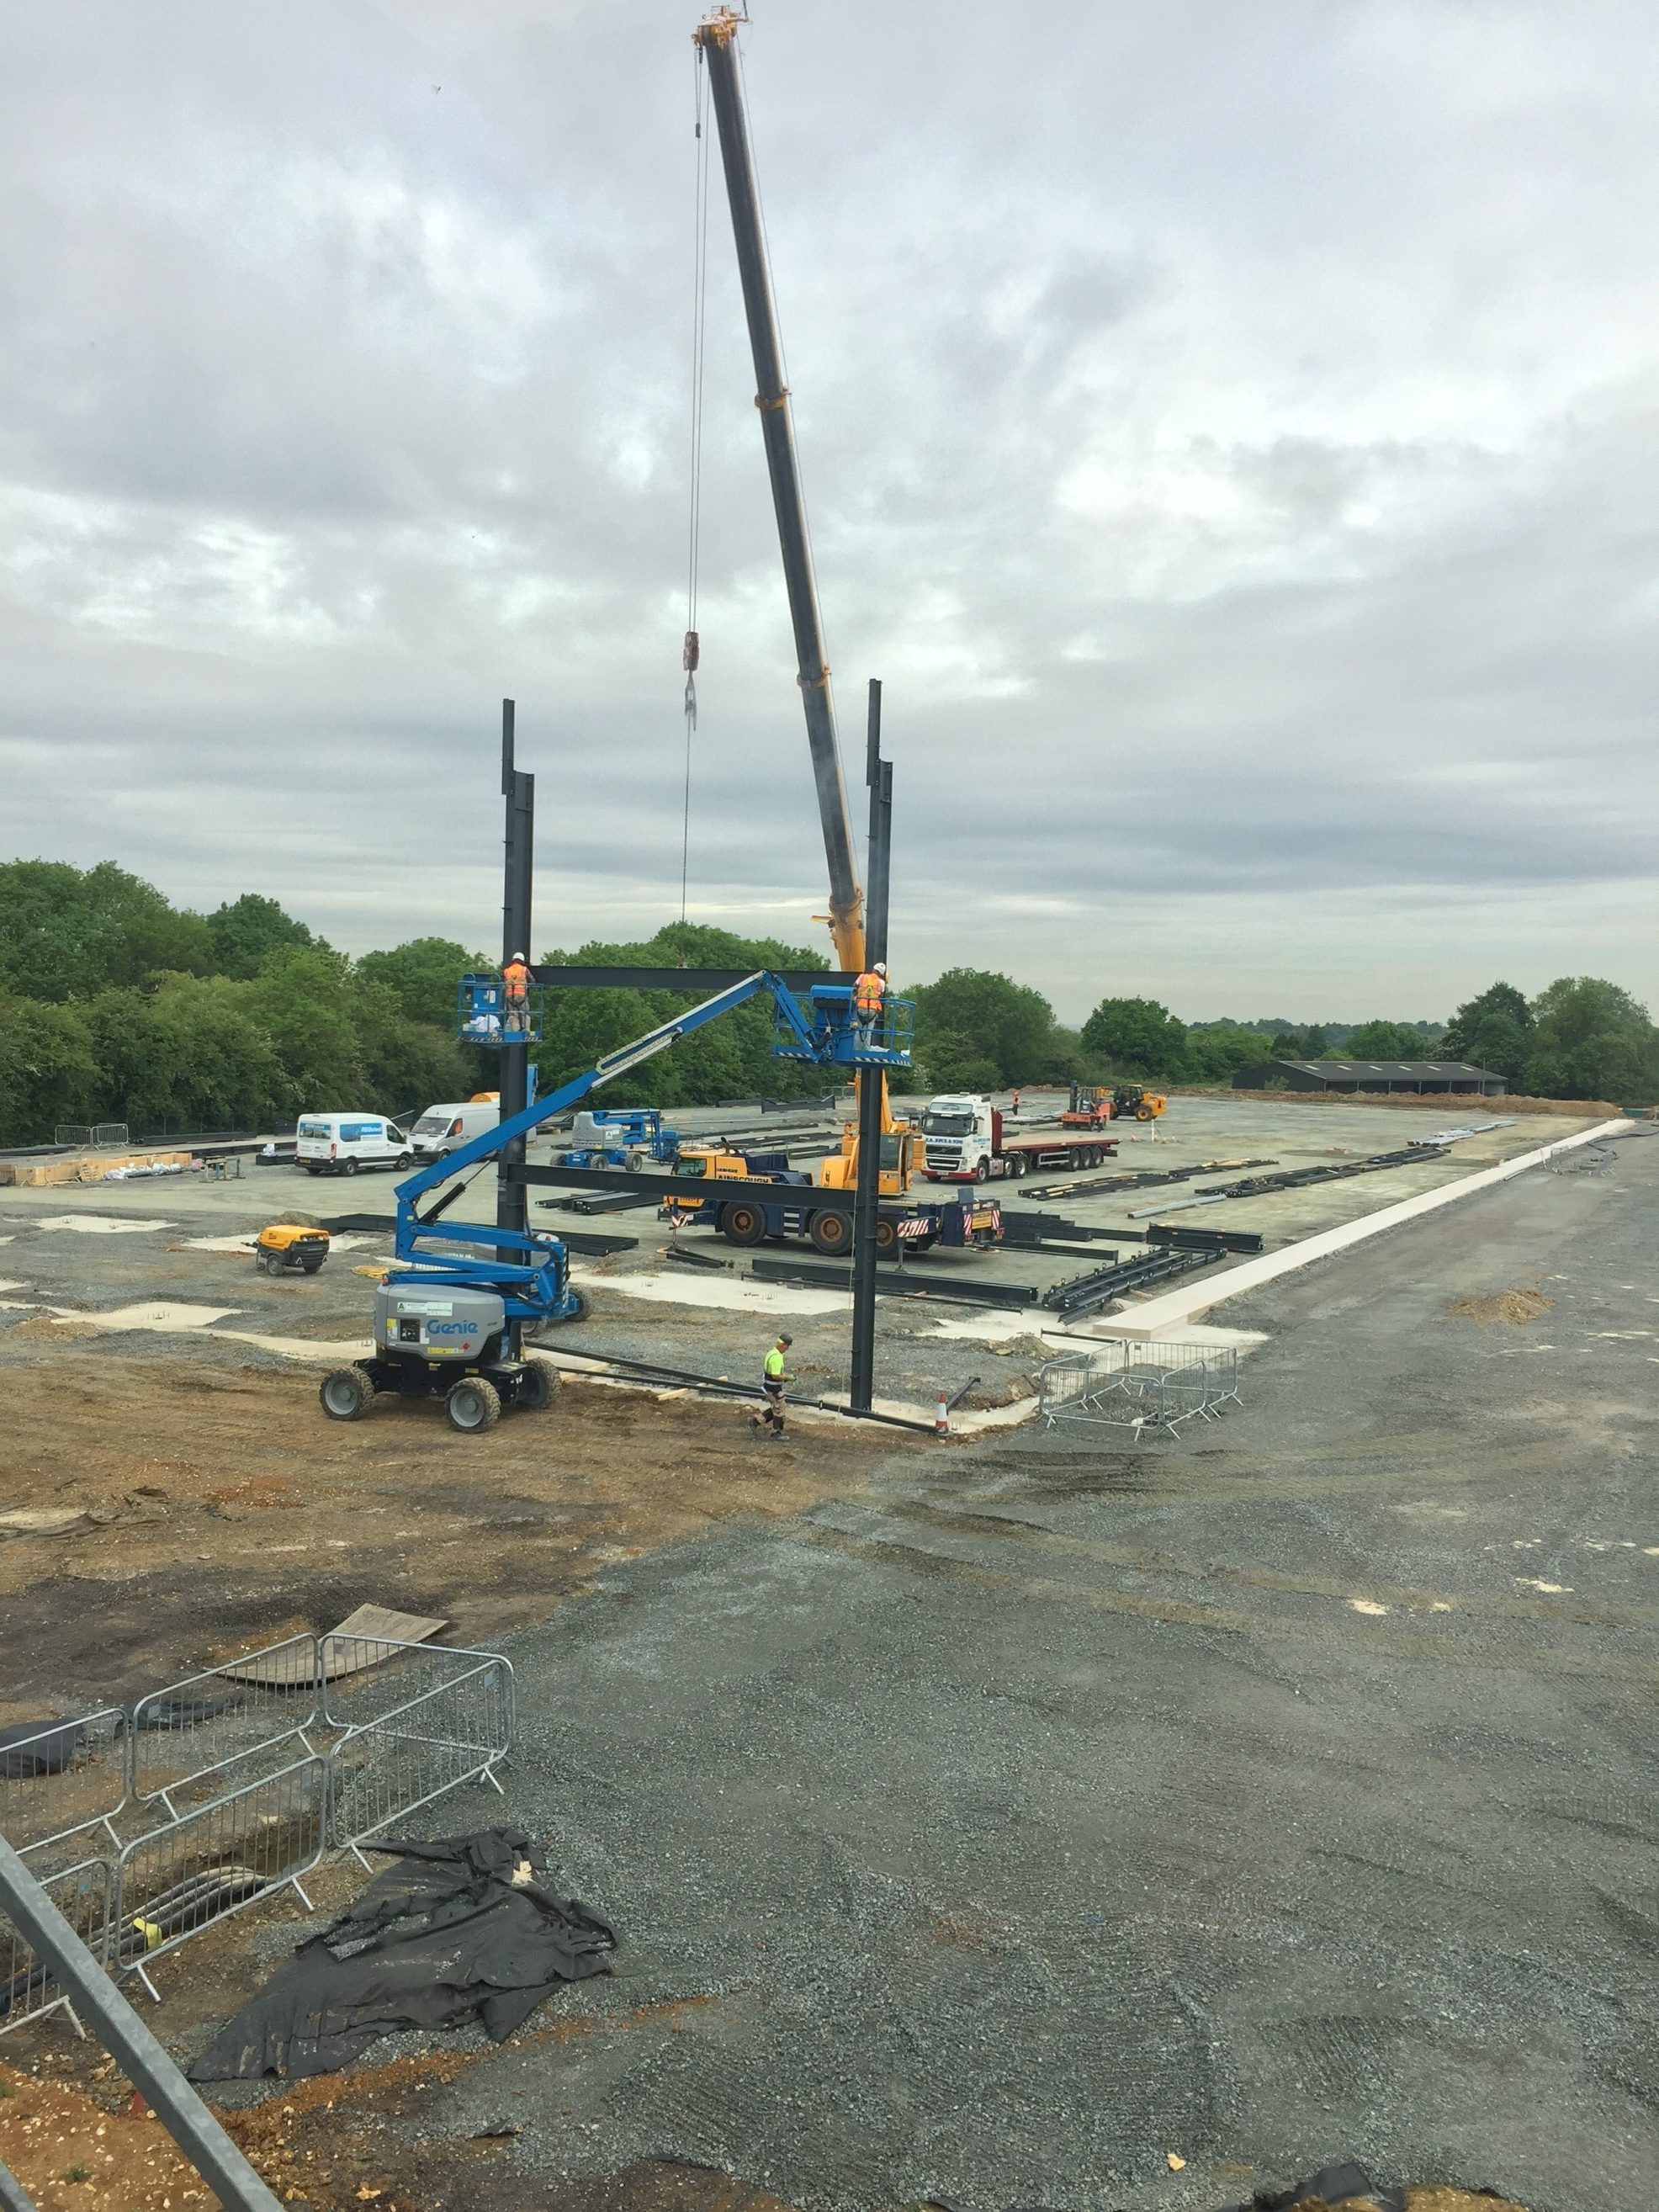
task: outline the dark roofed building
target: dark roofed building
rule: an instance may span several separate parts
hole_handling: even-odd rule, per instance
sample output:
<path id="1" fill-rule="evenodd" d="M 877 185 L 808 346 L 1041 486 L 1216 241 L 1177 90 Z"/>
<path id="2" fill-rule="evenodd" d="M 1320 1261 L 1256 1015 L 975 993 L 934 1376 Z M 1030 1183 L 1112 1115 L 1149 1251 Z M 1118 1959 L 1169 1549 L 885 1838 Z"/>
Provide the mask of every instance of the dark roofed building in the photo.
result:
<path id="1" fill-rule="evenodd" d="M 1478 1093 L 1489 1097 L 1501 1096 L 1506 1089 L 1506 1079 L 1490 1071 L 1458 1062 L 1387 1062 L 1322 1059 L 1312 1060 L 1273 1060 L 1239 1070 L 1233 1077 L 1233 1088 L 1260 1090 L 1277 1083 L 1292 1091 L 1346 1092 Z"/>

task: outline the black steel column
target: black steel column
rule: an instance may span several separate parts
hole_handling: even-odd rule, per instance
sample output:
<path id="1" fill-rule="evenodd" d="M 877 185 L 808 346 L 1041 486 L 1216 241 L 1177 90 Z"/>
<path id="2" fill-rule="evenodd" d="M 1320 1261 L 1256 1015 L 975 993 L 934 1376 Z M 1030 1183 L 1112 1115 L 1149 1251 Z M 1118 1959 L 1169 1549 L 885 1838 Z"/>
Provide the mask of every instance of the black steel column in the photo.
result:
<path id="1" fill-rule="evenodd" d="M 850 1403 L 854 1413 L 871 1412 L 873 1389 L 875 1280 L 885 1078 L 879 1068 L 866 1068 L 858 1077 L 858 1172 L 854 1196 Z M 869 686 L 866 774 L 870 792 L 866 927 L 867 962 L 886 959 L 888 912 L 888 854 L 892 768 L 880 757 L 881 684 L 872 678 Z"/>
<path id="2" fill-rule="evenodd" d="M 534 777 L 514 766 L 514 701 L 502 702 L 501 787 L 505 806 L 502 964 L 519 953 L 531 960 L 532 900 L 534 835 Z M 526 1140 L 520 1137 L 507 1146 L 497 1161 L 496 1226 L 522 1231 L 527 1226 L 527 1198 L 525 1186 L 510 1179 L 510 1168 L 524 1164 Z M 501 1052 L 501 1115 L 503 1121 L 520 1112 L 528 1103 L 529 1047 L 526 1042 L 503 1044 Z M 520 1255 L 502 1247 L 498 1255 L 503 1261 L 516 1261 Z"/>

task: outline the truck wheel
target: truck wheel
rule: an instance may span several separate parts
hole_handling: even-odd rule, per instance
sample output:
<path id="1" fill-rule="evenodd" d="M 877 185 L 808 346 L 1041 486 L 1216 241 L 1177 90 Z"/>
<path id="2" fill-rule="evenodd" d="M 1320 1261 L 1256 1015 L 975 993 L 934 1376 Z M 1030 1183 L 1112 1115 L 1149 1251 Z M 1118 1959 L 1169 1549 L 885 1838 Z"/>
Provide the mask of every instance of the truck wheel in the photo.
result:
<path id="1" fill-rule="evenodd" d="M 729 1241 L 739 1246 L 750 1246 L 760 1242 L 765 1234 L 766 1223 L 763 1208 L 744 1201 L 727 1205 L 722 1226 L 724 1233 Z"/>
<path id="2" fill-rule="evenodd" d="M 822 1212 L 812 1215 L 808 1231 L 810 1240 L 819 1252 L 828 1255 L 838 1255 L 848 1249 L 851 1242 L 852 1233 L 849 1218 L 837 1212 Z M 880 1242 L 878 1231 L 878 1247 Z"/>
<path id="3" fill-rule="evenodd" d="M 339 1164 L 339 1172 L 349 1176 L 356 1175 L 358 1169 L 358 1162 L 355 1157 L 349 1157 Z"/>
<path id="4" fill-rule="evenodd" d="M 544 1410 L 551 1404 L 560 1388 L 561 1374 L 549 1361 L 532 1357 L 525 1361 L 525 1371 L 519 1381 L 515 1400 L 516 1407 L 532 1412 Z"/>
<path id="5" fill-rule="evenodd" d="M 366 1415 L 375 1396 L 374 1382 L 360 1368 L 353 1366 L 332 1370 L 323 1378 L 319 1395 L 323 1411 L 329 1418 L 342 1421 L 357 1420 Z"/>
<path id="6" fill-rule="evenodd" d="M 499 1419 L 501 1409 L 501 1399 L 494 1386 L 482 1376 L 465 1376 L 451 1388 L 445 1399 L 445 1411 L 453 1427 L 464 1433 L 476 1434 L 493 1427 Z"/>
<path id="7" fill-rule="evenodd" d="M 974 1173 L 975 1182 L 982 1184 L 990 1178 L 990 1164 L 988 1159 L 981 1158 L 976 1164 Z"/>

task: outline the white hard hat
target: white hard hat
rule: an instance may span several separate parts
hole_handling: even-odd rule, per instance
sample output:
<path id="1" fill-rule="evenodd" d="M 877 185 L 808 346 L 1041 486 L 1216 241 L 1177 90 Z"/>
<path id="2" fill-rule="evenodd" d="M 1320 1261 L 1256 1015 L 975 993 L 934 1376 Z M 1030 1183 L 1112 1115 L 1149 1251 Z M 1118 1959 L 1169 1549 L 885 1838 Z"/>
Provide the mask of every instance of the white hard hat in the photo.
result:
<path id="1" fill-rule="evenodd" d="M 885 962 L 878 961 L 874 965 L 874 972 L 879 975 L 885 975 L 887 969 Z"/>

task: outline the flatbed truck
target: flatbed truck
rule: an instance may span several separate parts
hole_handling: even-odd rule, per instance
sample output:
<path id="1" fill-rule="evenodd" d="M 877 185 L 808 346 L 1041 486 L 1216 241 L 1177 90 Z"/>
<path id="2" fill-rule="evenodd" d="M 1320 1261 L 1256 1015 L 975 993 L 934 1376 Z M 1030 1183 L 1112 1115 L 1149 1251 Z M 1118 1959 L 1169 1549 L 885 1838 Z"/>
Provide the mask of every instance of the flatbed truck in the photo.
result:
<path id="1" fill-rule="evenodd" d="M 1014 1179 L 1036 1171 L 1095 1167 L 1115 1155 L 1119 1141 L 1092 1132 L 1061 1129 L 1053 1133 L 1012 1134 L 1006 1127 L 1002 1112 L 987 1097 L 970 1095 L 940 1095 L 932 1099 L 921 1117 L 921 1172 L 928 1180 L 982 1182 L 995 1179 Z"/>
<path id="2" fill-rule="evenodd" d="M 814 1194 L 823 1187 L 803 1170 L 791 1169 L 783 1152 L 722 1152 L 708 1147 L 684 1149 L 672 1172 L 687 1184 L 685 1198 L 671 1200 L 661 1210 L 664 1218 L 708 1228 L 740 1247 L 803 1237 L 821 1252 L 833 1256 L 851 1250 L 852 1216 L 843 1206 L 814 1204 Z M 1001 1209 L 990 1200 L 965 1198 L 945 1203 L 903 1200 L 879 1206 L 876 1236 L 878 1252 L 890 1255 L 899 1247 L 915 1254 L 943 1249 L 974 1249 L 1002 1242 Z"/>

